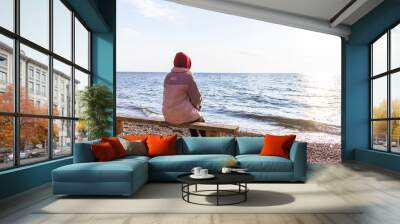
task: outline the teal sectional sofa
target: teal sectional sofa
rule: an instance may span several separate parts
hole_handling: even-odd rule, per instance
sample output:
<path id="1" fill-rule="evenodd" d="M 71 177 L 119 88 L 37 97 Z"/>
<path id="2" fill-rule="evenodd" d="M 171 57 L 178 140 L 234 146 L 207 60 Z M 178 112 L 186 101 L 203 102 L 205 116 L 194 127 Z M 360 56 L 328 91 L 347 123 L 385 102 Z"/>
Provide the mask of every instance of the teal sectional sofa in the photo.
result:
<path id="1" fill-rule="evenodd" d="M 231 159 L 236 160 L 241 167 L 246 169 L 256 177 L 256 181 L 263 182 L 304 182 L 306 178 L 307 163 L 306 148 L 306 142 L 295 142 L 292 146 L 289 159 L 272 156 L 258 156 L 263 144 L 263 137 L 185 137 L 177 139 L 177 155 L 152 157 L 140 156 L 128 156 L 121 159 L 105 162 L 96 162 L 91 150 L 91 144 L 98 143 L 97 141 L 75 144 L 74 163 L 52 170 L 52 184 L 54 194 L 81 195 L 132 195 L 142 186 L 149 181 L 153 182 L 176 181 L 176 177 L 181 174 L 190 172 L 193 167 L 199 166 L 208 169 L 212 172 L 217 172 Z"/>

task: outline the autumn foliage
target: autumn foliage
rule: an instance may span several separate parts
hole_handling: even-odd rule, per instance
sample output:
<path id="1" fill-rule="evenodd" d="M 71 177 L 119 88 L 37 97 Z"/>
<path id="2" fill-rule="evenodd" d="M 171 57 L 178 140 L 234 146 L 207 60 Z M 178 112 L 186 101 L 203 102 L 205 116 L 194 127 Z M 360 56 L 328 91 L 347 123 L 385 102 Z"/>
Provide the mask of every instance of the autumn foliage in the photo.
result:
<path id="1" fill-rule="evenodd" d="M 20 117 L 20 148 L 24 149 L 26 145 L 31 145 L 46 144 L 48 139 L 48 133 L 49 127 L 47 118 Z M 21 87 L 20 92 L 20 110 L 22 114 L 47 115 L 48 113 L 48 108 L 47 104 L 35 105 L 33 101 L 30 100 L 25 88 Z M 0 116 L 0 148 L 13 148 L 13 116 Z M 13 91 L 13 86 L 9 85 L 7 88 L 5 93 L 0 93 L 0 111 L 13 113 L 14 102 Z M 55 124 L 53 127 L 53 137 L 57 137 L 59 134 L 59 128 Z"/>
<path id="2" fill-rule="evenodd" d="M 374 138 L 386 138 L 387 134 L 387 122 L 385 121 L 380 121 L 378 122 L 374 122 L 373 128 Z M 381 101 L 379 105 L 373 108 L 373 118 L 387 118 L 387 101 L 385 100 L 386 101 Z M 391 125 L 392 131 L 392 141 L 398 141 L 400 137 L 400 122 L 398 121 L 392 121 Z M 400 101 L 398 100 L 393 100 L 391 106 L 391 117 L 399 118 L 400 116 Z"/>

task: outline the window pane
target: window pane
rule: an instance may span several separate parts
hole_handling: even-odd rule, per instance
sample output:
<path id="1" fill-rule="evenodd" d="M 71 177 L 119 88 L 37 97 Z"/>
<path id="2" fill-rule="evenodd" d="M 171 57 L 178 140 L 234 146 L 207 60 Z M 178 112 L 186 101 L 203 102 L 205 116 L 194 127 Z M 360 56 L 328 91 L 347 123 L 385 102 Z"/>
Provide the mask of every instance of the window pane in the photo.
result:
<path id="1" fill-rule="evenodd" d="M 72 12 L 59 0 L 53 0 L 53 18 L 54 16 L 53 25 L 53 51 L 58 54 L 70 60 L 71 60 L 71 50 L 72 46 L 71 42 L 72 34 L 72 23 L 71 25 Z"/>
<path id="2" fill-rule="evenodd" d="M 80 22 L 79 20 L 75 18 L 75 63 L 79 65 L 84 68 L 89 69 L 89 33 L 86 29 Z"/>
<path id="3" fill-rule="evenodd" d="M 387 116 L 387 76 L 376 79 L 374 79 L 372 85 L 373 83 L 373 94 L 372 92 L 373 98 L 373 118 L 386 118 Z"/>
<path id="4" fill-rule="evenodd" d="M 391 69 L 394 69 L 400 67 L 400 25 L 397 25 L 396 27 L 391 30 Z"/>
<path id="5" fill-rule="evenodd" d="M 86 121 L 80 120 L 75 122 L 75 142 L 84 142 L 88 140 L 88 131 L 87 126 L 85 122 Z"/>
<path id="6" fill-rule="evenodd" d="M 391 150 L 393 152 L 400 153 L 400 120 L 395 120 L 391 121 L 391 139 L 392 143 Z"/>
<path id="7" fill-rule="evenodd" d="M 53 62 L 53 115 L 67 117 L 72 117 L 72 78 L 71 71 L 72 73 L 71 67 L 59 61 L 54 59 Z"/>
<path id="8" fill-rule="evenodd" d="M 54 157 L 58 157 L 72 154 L 72 121 L 70 120 L 53 120 L 53 132 L 52 136 L 53 140 L 53 155 Z"/>
<path id="9" fill-rule="evenodd" d="M 0 116 L 0 166 L 0 170 L 5 168 L 12 167 L 14 162 L 13 145 L 13 118 L 9 116 Z"/>
<path id="10" fill-rule="evenodd" d="M 397 73 L 391 75 L 391 115 L 393 117 L 400 118 L 400 76 L 400 72 Z"/>
<path id="11" fill-rule="evenodd" d="M 49 159 L 48 152 L 48 119 L 23 117 L 20 120 L 20 163 L 25 164 L 37 162 L 43 160 Z"/>
<path id="12" fill-rule="evenodd" d="M 15 1 L 11 0 L 1 0 L 0 3 L 0 26 L 9 30 L 12 31 L 14 30 L 13 26 L 14 8 L 13 3 Z"/>
<path id="13" fill-rule="evenodd" d="M 373 74 L 374 76 L 378 74 L 380 74 L 387 71 L 387 33 L 380 38 L 372 45 L 373 49 Z"/>
<path id="14" fill-rule="evenodd" d="M 2 35 L 0 35 L 0 112 L 13 112 L 14 102 L 14 86 L 13 63 L 13 40 Z"/>
<path id="15" fill-rule="evenodd" d="M 89 84 L 89 75 L 80 71 L 80 70 L 75 69 L 75 117 L 79 117 L 81 113 L 80 101 L 80 97 L 81 93 Z"/>
<path id="16" fill-rule="evenodd" d="M 373 149 L 387 151 L 387 121 L 373 121 L 372 124 L 372 130 L 373 134 L 372 137 L 373 145 Z"/>
<path id="17" fill-rule="evenodd" d="M 49 0 L 20 0 L 20 31 L 22 36 L 42 46 L 43 47 L 48 48 L 49 42 Z"/>
<path id="18" fill-rule="evenodd" d="M 48 113 L 49 96 L 48 91 L 48 64 L 49 58 L 48 56 L 21 44 L 20 79 L 21 85 L 20 90 L 20 107 L 21 113 L 30 114 L 34 114 L 47 115 Z"/>

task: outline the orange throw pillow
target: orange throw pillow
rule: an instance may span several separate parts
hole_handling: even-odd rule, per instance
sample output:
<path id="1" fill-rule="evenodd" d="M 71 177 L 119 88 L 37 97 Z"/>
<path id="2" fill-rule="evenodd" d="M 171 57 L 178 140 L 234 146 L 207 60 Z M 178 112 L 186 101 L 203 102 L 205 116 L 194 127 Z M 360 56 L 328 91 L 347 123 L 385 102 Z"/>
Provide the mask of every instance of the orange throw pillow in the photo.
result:
<path id="1" fill-rule="evenodd" d="M 104 161 L 109 161 L 117 158 L 111 144 L 107 142 L 102 142 L 104 143 L 94 144 L 91 145 L 91 149 L 97 161 L 103 162 Z"/>
<path id="2" fill-rule="evenodd" d="M 265 156 L 278 156 L 290 159 L 290 151 L 291 147 L 295 140 L 296 136 L 296 135 L 279 136 L 269 135 L 268 134 L 264 136 L 264 144 L 262 149 L 260 153 L 260 155 Z"/>
<path id="3" fill-rule="evenodd" d="M 176 153 L 176 145 L 177 135 L 169 136 L 164 136 L 150 135 L 149 137 L 148 135 L 146 142 L 147 142 L 148 150 L 148 156 L 152 157 L 166 155 L 175 155 Z"/>
<path id="4" fill-rule="evenodd" d="M 121 143 L 117 137 L 103 137 L 101 140 L 101 142 L 109 142 L 112 147 L 114 151 L 117 158 L 125 157 L 126 155 L 126 151 Z"/>

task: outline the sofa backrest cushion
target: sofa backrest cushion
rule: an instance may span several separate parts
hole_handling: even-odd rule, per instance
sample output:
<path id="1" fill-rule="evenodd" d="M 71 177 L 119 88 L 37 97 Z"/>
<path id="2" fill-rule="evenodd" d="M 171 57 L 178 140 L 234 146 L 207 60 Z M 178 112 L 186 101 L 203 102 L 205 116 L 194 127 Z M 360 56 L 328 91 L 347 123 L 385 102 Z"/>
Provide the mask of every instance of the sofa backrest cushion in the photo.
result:
<path id="1" fill-rule="evenodd" d="M 235 139 L 232 137 L 183 137 L 179 139 L 177 146 L 177 153 L 180 154 L 196 155 L 197 154 L 220 154 L 233 155 L 234 157 L 235 151 Z"/>
<path id="2" fill-rule="evenodd" d="M 74 163 L 79 163 L 94 162 L 97 160 L 96 159 L 92 151 L 91 150 L 91 145 L 94 144 L 99 144 L 100 142 L 100 140 L 95 140 L 86 142 L 79 143 L 75 143 L 74 147 L 73 160 Z"/>
<path id="3" fill-rule="evenodd" d="M 237 137 L 236 140 L 237 144 L 236 145 L 236 155 L 251 154 L 258 154 L 260 153 L 263 146 L 264 141 L 264 137 Z"/>

